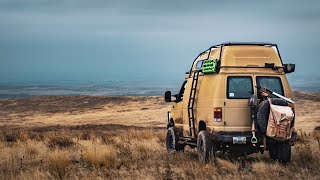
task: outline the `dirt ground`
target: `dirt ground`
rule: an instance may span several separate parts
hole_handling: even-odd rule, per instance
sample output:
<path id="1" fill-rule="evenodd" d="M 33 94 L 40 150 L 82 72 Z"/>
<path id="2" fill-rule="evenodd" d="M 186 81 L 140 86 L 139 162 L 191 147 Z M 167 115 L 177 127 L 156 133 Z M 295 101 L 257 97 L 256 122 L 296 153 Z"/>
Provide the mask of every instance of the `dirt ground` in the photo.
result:
<path id="1" fill-rule="evenodd" d="M 316 94 L 300 92 L 295 92 L 295 98 L 296 102 L 297 102 L 295 106 L 296 108 L 296 128 L 308 132 L 310 132 L 314 130 L 314 128 L 320 125 L 320 94 Z"/>
<path id="2" fill-rule="evenodd" d="M 66 96 L 60 96 L 56 97 L 41 97 L 14 99 L 4 99 L 0 100 L 0 128 L 46 128 L 51 127 L 51 129 L 56 126 L 56 128 L 66 127 L 71 128 L 103 128 L 114 127 L 115 125 L 122 126 L 151 127 L 165 127 L 166 117 L 166 111 L 170 109 L 170 104 L 165 103 L 161 97 L 118 97 Z"/>
<path id="3" fill-rule="evenodd" d="M 97 129 L 95 128 L 106 129 L 118 129 L 127 126 L 159 128 L 166 126 L 166 113 L 170 108 L 170 103 L 165 103 L 162 97 L 124 97 L 76 96 L 58 96 L 54 97 L 41 97 L 10 99 L 0 99 L 0 129 L 17 128 L 42 128 L 47 129 L 78 128 Z M 320 125 L 320 98 L 319 94 L 315 94 L 302 92 L 295 92 L 296 110 L 296 128 L 310 133 L 315 127 Z"/>

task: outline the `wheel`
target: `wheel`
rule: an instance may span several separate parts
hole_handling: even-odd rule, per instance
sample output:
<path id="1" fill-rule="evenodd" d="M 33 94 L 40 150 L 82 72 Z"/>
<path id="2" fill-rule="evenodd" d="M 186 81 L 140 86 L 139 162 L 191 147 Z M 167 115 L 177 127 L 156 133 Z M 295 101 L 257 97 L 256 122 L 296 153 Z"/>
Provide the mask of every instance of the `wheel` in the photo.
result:
<path id="1" fill-rule="evenodd" d="M 269 117 L 270 109 L 270 105 L 268 101 L 269 100 L 265 100 L 261 103 L 260 103 L 258 108 L 257 115 L 257 123 L 259 131 L 263 134 L 266 134 L 268 121 Z M 277 105 L 284 106 L 288 106 L 288 103 L 285 101 L 281 99 L 277 98 L 271 98 L 272 104 Z"/>
<path id="2" fill-rule="evenodd" d="M 197 140 L 197 149 L 199 161 L 202 163 L 207 163 L 209 160 L 210 154 L 213 153 L 212 144 L 208 137 L 208 134 L 206 130 L 203 130 L 199 132 Z"/>
<path id="3" fill-rule="evenodd" d="M 183 144 L 179 144 L 178 141 L 179 140 L 176 132 L 174 127 L 170 127 L 167 129 L 166 142 L 166 147 L 168 152 L 171 153 L 175 152 L 176 151 L 183 151 L 185 146 Z"/>
<path id="4" fill-rule="evenodd" d="M 291 158 L 291 144 L 290 146 L 289 141 L 285 141 L 283 142 L 279 142 L 278 145 L 278 158 L 279 162 L 283 163 L 285 164 L 290 162 Z"/>
<path id="5" fill-rule="evenodd" d="M 291 158 L 291 144 L 290 146 L 289 141 L 285 141 L 283 142 L 279 141 L 277 142 L 276 142 L 268 144 L 269 154 L 271 159 L 273 160 L 277 160 L 282 163 L 286 164 L 286 163 L 290 162 Z"/>
<path id="6" fill-rule="evenodd" d="M 275 160 L 279 159 L 278 158 L 278 144 L 276 143 L 271 143 L 267 145 L 269 146 L 268 147 L 270 158 L 270 159 Z"/>

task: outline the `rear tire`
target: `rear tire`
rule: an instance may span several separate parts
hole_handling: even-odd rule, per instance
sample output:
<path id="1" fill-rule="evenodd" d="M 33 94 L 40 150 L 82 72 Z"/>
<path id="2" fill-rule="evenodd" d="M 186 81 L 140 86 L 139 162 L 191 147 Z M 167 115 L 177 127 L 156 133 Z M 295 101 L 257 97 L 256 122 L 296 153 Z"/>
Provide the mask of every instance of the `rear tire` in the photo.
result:
<path id="1" fill-rule="evenodd" d="M 270 159 L 275 160 L 279 159 L 278 158 L 278 143 L 271 143 L 267 146 L 270 146 L 268 147 L 269 151 Z"/>
<path id="2" fill-rule="evenodd" d="M 203 130 L 199 132 L 197 140 L 197 150 L 198 154 L 199 162 L 203 163 L 207 163 L 209 162 L 210 154 L 213 153 L 212 144 L 208 137 L 208 134 L 206 130 Z"/>
<path id="3" fill-rule="evenodd" d="M 262 134 L 266 134 L 268 121 L 269 117 L 270 109 L 270 105 L 268 100 L 264 100 L 264 101 L 260 103 L 258 108 L 257 115 L 257 123 L 259 130 Z M 282 99 L 278 98 L 271 98 L 272 104 L 277 105 L 284 106 L 288 106 L 288 103 Z"/>
<path id="4" fill-rule="evenodd" d="M 178 143 L 179 139 L 179 138 L 174 127 L 171 127 L 167 129 L 166 142 L 166 147 L 168 152 L 170 153 L 174 153 L 176 151 L 184 151 L 184 149 L 185 145 Z"/>
<path id="5" fill-rule="evenodd" d="M 290 146 L 289 141 L 285 141 L 283 142 L 279 141 L 277 142 L 271 143 L 267 146 L 269 146 L 269 151 L 270 159 L 274 160 L 278 160 L 280 162 L 284 164 L 289 163 L 291 159 L 291 144 Z"/>
<path id="6" fill-rule="evenodd" d="M 291 159 L 291 146 L 288 141 L 283 141 L 285 142 L 279 142 L 278 145 L 278 158 L 279 162 L 283 163 L 284 164 L 289 163 Z"/>

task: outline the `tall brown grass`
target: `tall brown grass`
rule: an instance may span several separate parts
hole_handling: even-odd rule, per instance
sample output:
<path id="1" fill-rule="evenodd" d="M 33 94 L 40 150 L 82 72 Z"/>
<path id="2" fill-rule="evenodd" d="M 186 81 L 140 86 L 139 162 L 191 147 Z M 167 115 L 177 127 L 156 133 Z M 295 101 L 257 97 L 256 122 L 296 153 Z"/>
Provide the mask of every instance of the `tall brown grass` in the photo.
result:
<path id="1" fill-rule="evenodd" d="M 48 155 L 46 166 L 47 169 L 50 173 L 52 175 L 56 178 L 59 179 L 63 179 L 67 177 L 69 172 L 67 168 L 69 166 L 70 162 L 69 156 L 69 152 L 65 150 L 55 150 L 49 154 Z"/>
<path id="2" fill-rule="evenodd" d="M 319 131 L 317 128 L 310 136 L 303 132 L 300 141 L 292 148 L 292 162 L 286 166 L 274 161 L 269 160 L 267 153 L 262 154 L 256 154 L 245 157 L 234 157 L 229 155 L 217 153 L 210 163 L 206 164 L 199 163 L 195 149 L 191 149 L 186 146 L 185 152 L 181 152 L 173 154 L 167 154 L 165 147 L 165 130 L 147 130 L 129 129 L 125 131 L 115 131 L 112 133 L 72 131 L 54 132 L 34 132 L 20 131 L 16 133 L 4 132 L 0 132 L 0 179 L 120 179 L 320 179 L 320 173 L 318 169 L 320 163 L 320 148 L 318 136 Z"/>
<path id="3" fill-rule="evenodd" d="M 87 165 L 93 166 L 97 168 L 105 166 L 108 167 L 113 167 L 116 162 L 116 160 L 117 156 L 116 151 L 112 146 L 102 145 L 98 144 L 100 145 L 95 145 L 87 147 L 87 149 L 84 154 L 84 160 L 89 164 Z"/>

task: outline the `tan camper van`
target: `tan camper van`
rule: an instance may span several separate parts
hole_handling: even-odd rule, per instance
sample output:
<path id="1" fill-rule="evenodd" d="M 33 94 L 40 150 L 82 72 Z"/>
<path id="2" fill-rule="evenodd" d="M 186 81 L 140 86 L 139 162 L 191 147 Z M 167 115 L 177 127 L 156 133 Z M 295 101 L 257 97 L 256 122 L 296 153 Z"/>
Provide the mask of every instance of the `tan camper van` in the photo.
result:
<path id="1" fill-rule="evenodd" d="M 289 162 L 291 157 L 291 145 L 293 145 L 296 139 L 296 134 L 294 128 L 294 116 L 282 127 L 287 127 L 285 136 L 281 139 L 268 135 L 267 131 L 271 131 L 268 125 L 270 120 L 269 116 L 270 112 L 270 104 L 278 106 L 290 107 L 294 113 L 294 103 L 292 99 L 292 92 L 285 75 L 287 73 L 295 72 L 295 64 L 283 64 L 277 45 L 270 43 L 225 43 L 213 46 L 198 55 L 194 61 L 184 80 L 178 93 L 172 96 L 170 91 L 165 92 L 165 102 L 173 102 L 171 110 L 168 114 L 168 119 L 166 145 L 168 152 L 183 151 L 186 145 L 197 149 L 200 162 L 207 162 L 211 154 L 214 155 L 217 151 L 230 153 L 238 155 L 245 155 L 268 150 L 271 158 L 279 161 L 285 163 Z M 274 128 L 276 134 L 285 128 Z"/>

